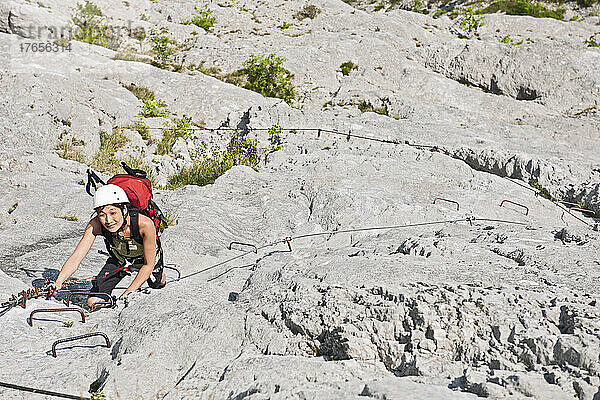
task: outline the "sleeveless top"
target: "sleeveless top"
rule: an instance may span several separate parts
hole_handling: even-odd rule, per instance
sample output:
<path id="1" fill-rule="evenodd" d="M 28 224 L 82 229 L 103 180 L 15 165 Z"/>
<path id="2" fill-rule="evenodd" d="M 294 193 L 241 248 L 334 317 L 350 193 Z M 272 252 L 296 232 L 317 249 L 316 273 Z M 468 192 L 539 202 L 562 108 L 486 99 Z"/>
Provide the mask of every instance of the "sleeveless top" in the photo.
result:
<path id="1" fill-rule="evenodd" d="M 139 232 L 139 212 L 135 209 L 129 209 L 130 225 L 131 238 L 120 239 L 111 233 L 101 224 L 102 230 L 102 234 L 105 240 L 105 244 L 110 255 L 123 266 L 128 263 L 140 266 L 144 264 L 143 240 Z M 156 262 L 158 265 L 161 251 L 160 243 L 157 239 L 156 254 Z"/>

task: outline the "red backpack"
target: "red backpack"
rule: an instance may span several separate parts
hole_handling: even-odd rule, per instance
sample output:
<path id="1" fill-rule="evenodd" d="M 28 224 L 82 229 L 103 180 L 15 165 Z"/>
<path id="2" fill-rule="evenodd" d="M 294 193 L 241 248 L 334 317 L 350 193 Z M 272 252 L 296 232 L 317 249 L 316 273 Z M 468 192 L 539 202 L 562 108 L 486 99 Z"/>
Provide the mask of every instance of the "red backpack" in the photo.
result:
<path id="1" fill-rule="evenodd" d="M 125 192 L 130 202 L 131 206 L 139 210 L 139 212 L 152 219 L 156 228 L 157 242 L 160 235 L 168 225 L 166 219 L 160 209 L 152 199 L 152 186 L 145 171 L 138 169 L 132 169 L 124 162 L 120 162 L 126 173 L 124 174 L 117 174 L 108 180 L 106 184 L 114 184 L 122 188 Z M 87 169 L 88 181 L 86 185 L 86 192 L 92 196 L 91 188 L 93 185 L 94 191 L 97 187 L 97 184 L 105 184 L 96 174 L 93 170 Z"/>

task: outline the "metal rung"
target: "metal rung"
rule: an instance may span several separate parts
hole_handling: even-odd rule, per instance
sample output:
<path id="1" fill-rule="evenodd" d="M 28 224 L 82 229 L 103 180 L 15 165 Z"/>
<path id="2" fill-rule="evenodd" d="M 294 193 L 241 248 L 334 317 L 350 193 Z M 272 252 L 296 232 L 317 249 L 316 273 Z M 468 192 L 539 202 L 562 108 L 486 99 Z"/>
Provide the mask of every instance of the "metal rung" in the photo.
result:
<path id="1" fill-rule="evenodd" d="M 95 336 L 101 336 L 105 339 L 106 343 L 106 347 L 109 348 L 111 347 L 111 343 L 110 340 L 107 335 L 101 332 L 92 332 L 94 333 L 90 333 L 73 337 L 58 340 L 53 343 L 52 348 L 52 353 L 53 357 L 57 357 L 56 351 L 56 347 L 58 344 L 73 341 Z"/>
<path id="2" fill-rule="evenodd" d="M 79 312 L 81 316 L 82 321 L 80 322 L 85 323 L 85 315 L 83 310 L 79 308 L 69 307 L 70 308 L 48 309 L 37 309 L 32 311 L 29 317 L 28 322 L 30 326 L 33 326 L 33 315 L 39 313 L 61 312 L 67 312 L 65 311 L 74 312 Z"/>
<path id="3" fill-rule="evenodd" d="M 525 208 L 526 212 L 525 215 L 528 215 L 529 210 L 528 207 L 510 200 L 505 200 L 507 199 L 501 201 L 500 206 L 501 208 L 505 202 L 509 203 Z"/>
<path id="4" fill-rule="evenodd" d="M 232 245 L 235 244 L 241 245 L 244 246 L 253 247 L 254 249 L 254 251 L 257 255 L 257 248 L 255 245 L 247 243 L 235 241 L 232 242 L 231 241 L 228 247 L 229 250 L 232 250 Z"/>
<path id="5" fill-rule="evenodd" d="M 444 198 L 436 197 L 433 202 L 433 204 L 435 204 L 437 200 L 445 201 L 448 202 L 456 204 L 457 208 L 457 212 L 459 210 L 460 206 L 458 202 L 453 200 L 446 199 Z"/>

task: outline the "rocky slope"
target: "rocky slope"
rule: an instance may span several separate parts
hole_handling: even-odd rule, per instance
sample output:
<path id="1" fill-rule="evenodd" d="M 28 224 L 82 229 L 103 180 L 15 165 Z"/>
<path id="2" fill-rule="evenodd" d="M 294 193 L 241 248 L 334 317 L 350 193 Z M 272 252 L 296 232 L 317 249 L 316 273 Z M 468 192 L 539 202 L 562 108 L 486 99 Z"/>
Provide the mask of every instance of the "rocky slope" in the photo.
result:
<path id="1" fill-rule="evenodd" d="M 1 316 L 3 381 L 87 396 L 89 390 L 100 388 L 108 398 L 141 399 L 385 398 L 460 399 L 477 398 L 600 399 L 599 246 L 596 219 L 568 210 L 565 201 L 599 212 L 598 101 L 600 90 L 600 51 L 582 43 L 597 31 L 598 16 L 578 23 L 488 14 L 477 38 L 459 39 L 456 21 L 397 10 L 365 12 L 337 0 L 310 2 L 321 11 L 312 18 L 293 17 L 307 6 L 305 2 L 207 3 L 217 20 L 209 32 L 183 23 L 201 3 L 163 1 L 97 2 L 113 27 L 165 28 L 180 45 L 175 57 L 180 73 L 118 58 L 150 50 L 150 43 L 121 34 L 121 44 L 113 49 L 72 41 L 70 51 L 24 52 L 20 45 L 44 39 L 68 24 L 75 2 L 44 1 L 35 3 L 16 1 L 0 4 L 0 260 L 0 299 L 54 277 L 75 246 L 90 215 L 91 202 L 83 187 L 86 163 L 60 158 L 56 147 L 68 140 L 89 161 L 101 148 L 101 133 L 122 127 L 130 141 L 115 156 L 140 158 L 160 183 L 194 159 L 193 154 L 206 143 L 224 146 L 232 134 L 225 128 L 323 128 L 352 136 L 305 130 L 283 131 L 283 146 L 263 160 L 258 171 L 237 165 L 211 185 L 157 190 L 156 201 L 178 221 L 163 236 L 167 259 L 184 277 L 168 269 L 169 283 L 164 290 L 144 290 L 115 308 L 92 313 L 83 324 L 67 313 L 39 317 L 31 328 L 25 320 L 33 308 L 58 306 L 57 300 L 32 300 L 26 309 L 15 308 Z M 151 88 L 177 118 L 185 115 L 214 129 L 178 139 L 171 155 L 157 155 L 157 148 L 132 128 L 144 104 L 123 85 Z M 240 68 L 249 55 L 275 52 L 285 58 L 299 95 L 294 107 L 224 82 L 202 72 L 223 76 Z M 110 350 L 98 345 L 99 339 L 59 346 L 57 359 L 49 351 L 54 340 L 95 331 L 105 332 L 112 341 Z M 75 276 L 95 275 L 105 259 L 97 242 Z M 142 118 L 156 143 L 166 118 Z M 227 247 L 234 240 L 265 247 L 224 264 L 220 262 L 244 254 L 248 247 Z M 30 394 L 0 387 L 0 398 L 31 398 Z M 339 66 L 349 60 L 358 67 L 345 76 Z M 266 131 L 249 131 L 262 144 L 269 142 Z M 523 44 L 502 43 L 506 36 L 523 39 Z"/>

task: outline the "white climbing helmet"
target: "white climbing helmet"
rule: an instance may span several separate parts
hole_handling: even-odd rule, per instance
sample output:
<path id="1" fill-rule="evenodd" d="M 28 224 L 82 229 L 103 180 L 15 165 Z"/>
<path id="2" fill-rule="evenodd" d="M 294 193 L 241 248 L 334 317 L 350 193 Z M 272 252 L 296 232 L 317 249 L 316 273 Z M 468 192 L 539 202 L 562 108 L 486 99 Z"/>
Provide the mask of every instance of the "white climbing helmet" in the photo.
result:
<path id="1" fill-rule="evenodd" d="M 127 196 L 124 190 L 120 187 L 116 185 L 112 184 L 107 184 L 97 189 L 94 196 L 93 204 L 93 208 L 96 209 L 107 205 L 112 204 L 128 203 L 129 201 Z"/>

